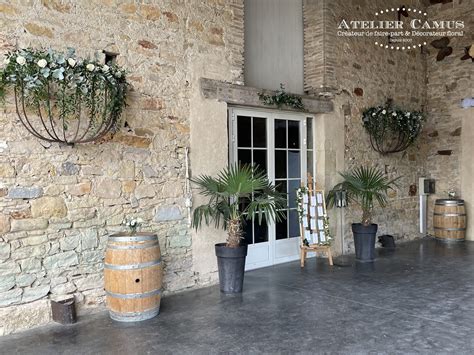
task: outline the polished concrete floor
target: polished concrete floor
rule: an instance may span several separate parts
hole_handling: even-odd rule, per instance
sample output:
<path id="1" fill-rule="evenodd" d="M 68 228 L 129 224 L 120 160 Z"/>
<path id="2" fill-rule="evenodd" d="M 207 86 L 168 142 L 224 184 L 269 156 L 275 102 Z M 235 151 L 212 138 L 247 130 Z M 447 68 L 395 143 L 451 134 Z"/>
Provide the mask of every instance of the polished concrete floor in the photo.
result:
<path id="1" fill-rule="evenodd" d="M 0 338 L 0 354 L 143 354 L 232 353 L 334 353 L 349 354 L 380 353 L 400 354 L 415 353 L 438 354 L 443 353 L 474 354 L 474 242 L 446 245 L 430 239 L 400 245 L 395 251 L 380 250 L 375 264 L 352 263 L 349 267 L 329 267 L 321 260 L 310 260 L 302 271 L 296 261 L 246 273 L 244 293 L 239 297 L 221 295 L 216 286 L 168 297 L 163 300 L 161 314 L 152 320 L 133 324 L 122 324 L 111 321 L 105 313 L 84 317 L 78 324 L 71 326 L 53 325 L 18 334 Z"/>

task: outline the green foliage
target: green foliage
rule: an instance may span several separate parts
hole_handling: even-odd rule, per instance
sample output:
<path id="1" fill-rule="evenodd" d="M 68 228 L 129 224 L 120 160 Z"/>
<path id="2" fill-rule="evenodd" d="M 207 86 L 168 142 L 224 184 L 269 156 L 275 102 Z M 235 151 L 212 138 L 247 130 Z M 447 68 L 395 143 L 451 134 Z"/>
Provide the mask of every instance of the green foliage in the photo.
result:
<path id="1" fill-rule="evenodd" d="M 280 83 L 280 88 L 275 95 L 267 95 L 263 93 L 258 93 L 259 99 L 266 105 L 272 106 L 276 106 L 280 109 L 283 105 L 296 109 L 303 110 L 304 108 L 301 97 L 294 95 L 286 93 L 284 89 L 284 85 Z"/>
<path id="2" fill-rule="evenodd" d="M 375 202 L 382 208 L 387 205 L 387 194 L 388 190 L 392 189 L 396 186 L 396 182 L 400 177 L 393 179 L 387 178 L 382 171 L 374 167 L 369 167 L 361 166 L 349 172 L 340 173 L 344 180 L 332 188 L 327 197 L 328 208 L 334 206 L 336 198 L 336 191 L 341 190 L 347 190 L 347 201 L 355 203 L 361 207 L 363 213 L 362 220 L 362 224 L 366 225 L 370 225 Z"/>
<path id="3" fill-rule="evenodd" d="M 126 79 L 125 71 L 114 64 L 101 64 L 98 59 L 81 59 L 76 57 L 74 49 L 70 48 L 65 54 L 51 50 L 27 48 L 7 53 L 0 72 L 0 99 L 4 99 L 10 88 L 28 108 L 35 112 L 42 109 L 50 116 L 54 113 L 59 115 L 54 119 L 62 121 L 63 128 L 67 130 L 69 120 L 76 119 L 81 110 L 81 104 L 87 109 L 92 128 L 99 128 L 104 121 L 104 116 L 111 115 L 116 124 L 126 104 L 126 93 L 128 85 Z"/>
<path id="4" fill-rule="evenodd" d="M 217 229 L 223 227 L 226 231 L 230 221 L 239 221 L 241 226 L 247 220 L 255 219 L 260 225 L 263 220 L 270 221 L 279 221 L 286 217 L 283 210 L 286 206 L 286 195 L 276 191 L 275 186 L 271 184 L 263 171 L 254 166 L 236 164 L 220 172 L 217 177 L 202 175 L 190 181 L 196 184 L 201 194 L 209 199 L 208 203 L 198 206 L 193 213 L 192 225 L 197 229 L 201 227 L 203 222 L 208 226 L 212 221 Z"/>
<path id="5" fill-rule="evenodd" d="M 308 218 L 308 215 L 305 215 L 305 210 L 303 200 L 304 202 L 304 195 L 308 195 L 308 201 L 310 201 L 309 190 L 307 186 L 303 186 L 298 188 L 296 192 L 296 199 L 299 222 L 302 223 L 304 218 Z M 318 239 L 317 245 L 331 245 L 333 238 L 330 229 L 329 221 L 329 217 L 325 213 L 323 216 L 323 229 L 325 236 L 325 242 L 320 242 L 319 237 L 315 237 Z M 306 237 L 303 240 L 303 245 L 308 246 L 311 244 Z M 309 211 L 309 205 L 308 208 Z"/>
<path id="6" fill-rule="evenodd" d="M 384 153 L 391 153 L 403 151 L 413 144 L 421 132 L 424 119 L 423 113 L 419 111 L 405 111 L 392 106 L 389 102 L 384 106 L 379 106 L 370 108 L 364 111 L 362 117 L 363 124 L 370 136 L 372 145 L 377 152 Z"/>

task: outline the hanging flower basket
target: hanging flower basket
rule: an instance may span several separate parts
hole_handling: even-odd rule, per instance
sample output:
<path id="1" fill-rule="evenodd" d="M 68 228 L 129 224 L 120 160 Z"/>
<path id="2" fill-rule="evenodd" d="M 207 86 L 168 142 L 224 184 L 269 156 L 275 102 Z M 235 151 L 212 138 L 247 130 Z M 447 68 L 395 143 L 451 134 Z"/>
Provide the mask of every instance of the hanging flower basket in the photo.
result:
<path id="1" fill-rule="evenodd" d="M 392 153 L 400 152 L 405 150 L 414 143 L 421 132 L 424 119 L 423 113 L 419 111 L 406 111 L 393 107 L 389 101 L 385 106 L 379 106 L 370 108 L 364 111 L 362 118 L 364 126 L 370 137 L 370 142 L 374 150 L 384 155 Z"/>
<path id="2" fill-rule="evenodd" d="M 18 119 L 28 131 L 37 138 L 50 142 L 58 142 L 67 144 L 86 143 L 100 139 L 107 133 L 116 129 L 123 109 L 125 105 L 127 84 L 124 70 L 115 65 L 100 64 L 98 60 L 84 60 L 76 57 L 73 49 L 69 49 L 67 53 L 59 53 L 52 50 L 32 49 L 28 48 L 15 51 L 7 54 L 0 72 L 0 98 L 4 98 L 9 88 L 13 91 Z"/>

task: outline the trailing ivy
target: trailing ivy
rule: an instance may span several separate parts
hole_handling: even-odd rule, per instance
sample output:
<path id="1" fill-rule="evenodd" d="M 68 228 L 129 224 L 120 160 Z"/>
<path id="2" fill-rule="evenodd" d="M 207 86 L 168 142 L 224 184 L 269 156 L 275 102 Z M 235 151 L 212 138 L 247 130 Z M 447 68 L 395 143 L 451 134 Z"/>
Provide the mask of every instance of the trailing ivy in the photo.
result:
<path id="1" fill-rule="evenodd" d="M 258 93 L 259 99 L 266 105 L 272 106 L 276 106 L 280 109 L 283 106 L 287 106 L 295 109 L 302 110 L 304 109 L 304 105 L 303 105 L 301 97 L 291 94 L 286 93 L 284 89 L 284 85 L 280 83 L 280 88 L 275 95 L 267 95 L 263 93 Z"/>

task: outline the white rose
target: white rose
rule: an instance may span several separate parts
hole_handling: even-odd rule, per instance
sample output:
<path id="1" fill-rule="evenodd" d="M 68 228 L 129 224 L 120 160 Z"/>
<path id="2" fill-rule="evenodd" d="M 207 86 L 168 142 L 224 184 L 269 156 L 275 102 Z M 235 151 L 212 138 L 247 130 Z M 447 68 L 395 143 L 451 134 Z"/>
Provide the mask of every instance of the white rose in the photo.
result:
<path id="1" fill-rule="evenodd" d="M 109 66 L 105 64 L 102 68 L 103 73 L 104 72 L 108 72 L 110 68 L 109 67 Z"/>
<path id="2" fill-rule="evenodd" d="M 91 63 L 89 64 L 87 64 L 86 69 L 89 71 L 94 71 L 95 67 L 95 65 Z"/>
<path id="3" fill-rule="evenodd" d="M 42 68 L 45 68 L 47 65 L 48 64 L 46 60 L 44 59 L 40 59 L 37 63 L 38 66 Z"/>
<path id="4" fill-rule="evenodd" d="M 383 109 L 382 114 L 386 114 L 386 110 L 384 110 Z"/>
<path id="5" fill-rule="evenodd" d="M 68 58 L 68 59 L 67 61 L 70 67 L 74 67 L 76 64 L 76 60 L 75 60 L 72 58 Z"/>
<path id="6" fill-rule="evenodd" d="M 26 58 L 22 56 L 19 56 L 16 58 L 16 62 L 20 65 L 22 65 L 26 64 Z"/>

